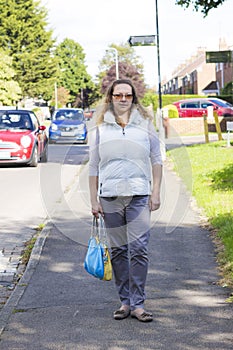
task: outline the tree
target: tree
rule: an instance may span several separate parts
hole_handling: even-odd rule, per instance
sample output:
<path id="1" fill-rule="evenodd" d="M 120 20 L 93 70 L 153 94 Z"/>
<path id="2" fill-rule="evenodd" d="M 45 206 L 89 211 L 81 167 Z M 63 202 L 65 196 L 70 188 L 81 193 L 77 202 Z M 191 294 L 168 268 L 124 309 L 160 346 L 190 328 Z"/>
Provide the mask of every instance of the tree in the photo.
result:
<path id="1" fill-rule="evenodd" d="M 221 90 L 221 94 L 224 95 L 233 95 L 233 81 L 232 81 L 228 83 L 227 83 L 223 89 Z"/>
<path id="2" fill-rule="evenodd" d="M 195 11 L 199 11 L 200 8 L 201 10 L 201 11 L 204 15 L 204 17 L 206 17 L 211 9 L 216 8 L 220 5 L 222 5 L 226 0 L 186 0 L 176 0 L 176 4 L 187 8 L 192 5 L 194 6 Z"/>
<path id="3" fill-rule="evenodd" d="M 52 89 L 57 68 L 55 60 L 51 56 L 52 51 L 54 44 L 52 37 L 52 31 L 46 30 L 47 23 L 46 19 L 47 15 L 46 8 L 39 6 L 40 2 L 31 0 L 2 0 L 0 3 L 0 10 L 1 14 L 0 21 L 0 44 L 8 53 L 13 59 L 13 67 L 16 72 L 16 79 L 19 83 L 22 90 L 23 96 L 27 96 L 31 97 L 40 96 L 46 99 L 52 96 Z"/>
<path id="4" fill-rule="evenodd" d="M 66 107 L 66 106 L 70 100 L 70 95 L 68 90 L 61 86 L 57 88 L 57 107 L 59 108 Z M 54 93 L 53 97 L 50 102 L 50 105 L 54 107 L 55 109 L 55 103 L 56 105 L 55 98 L 55 90 Z"/>
<path id="5" fill-rule="evenodd" d="M 15 72 L 13 68 L 12 67 L 12 58 L 7 55 L 2 51 L 0 51 L 0 104 L 5 105 L 11 105 L 18 101 L 20 99 L 21 95 L 21 90 L 18 83 L 14 80 Z"/>
<path id="6" fill-rule="evenodd" d="M 84 89 L 93 89 L 94 85 L 91 79 L 91 77 L 87 72 L 85 61 L 85 55 L 82 48 L 80 44 L 71 39 L 65 38 L 63 42 L 58 45 L 55 50 L 55 56 L 57 59 L 59 67 L 59 71 L 58 82 L 59 86 L 62 86 L 68 90 L 71 96 L 71 102 L 76 100 L 77 95 L 81 95 Z"/>
<path id="7" fill-rule="evenodd" d="M 122 79 L 130 79 L 133 83 L 137 91 L 138 98 L 139 97 L 143 97 L 144 94 L 146 89 L 145 87 L 144 80 L 142 74 L 139 73 L 136 67 L 128 63 L 124 62 L 119 62 L 119 77 Z M 102 81 L 101 92 L 101 93 L 105 93 L 108 87 L 116 78 L 115 65 L 113 65 L 108 71 Z"/>
<path id="8" fill-rule="evenodd" d="M 116 79 L 116 55 L 115 50 L 112 50 L 113 48 L 117 50 L 118 62 L 119 78 L 124 78 L 132 80 L 136 87 L 139 97 L 143 96 L 145 92 L 145 86 L 144 81 L 143 68 L 144 68 L 139 56 L 137 56 L 133 47 L 130 47 L 127 42 L 126 44 L 120 44 L 122 45 L 111 44 L 107 50 L 104 56 L 99 65 L 100 71 L 98 76 L 100 83 L 100 90 L 102 94 L 105 93 L 107 88 L 112 81 Z"/>
<path id="9" fill-rule="evenodd" d="M 114 44 L 110 44 L 108 49 L 107 49 L 103 58 L 100 63 L 99 67 L 100 71 L 100 76 L 102 75 L 101 73 L 105 74 L 105 73 L 109 68 L 115 64 L 116 55 L 114 50 L 111 49 L 116 49 L 118 54 L 118 61 L 119 63 L 123 62 L 136 67 L 138 72 L 143 75 L 143 67 L 144 69 L 142 62 L 140 62 L 140 57 L 136 55 L 134 48 L 129 46 L 128 43 L 125 44 L 118 45 Z"/>
<path id="10" fill-rule="evenodd" d="M 76 96 L 76 99 L 74 103 L 74 107 L 82 108 L 85 109 L 89 109 L 93 104 L 94 106 L 95 102 L 100 100 L 101 96 L 99 92 L 99 89 L 97 85 L 95 85 L 94 88 L 90 89 L 91 88 L 86 88 L 81 91 L 81 93 Z"/>

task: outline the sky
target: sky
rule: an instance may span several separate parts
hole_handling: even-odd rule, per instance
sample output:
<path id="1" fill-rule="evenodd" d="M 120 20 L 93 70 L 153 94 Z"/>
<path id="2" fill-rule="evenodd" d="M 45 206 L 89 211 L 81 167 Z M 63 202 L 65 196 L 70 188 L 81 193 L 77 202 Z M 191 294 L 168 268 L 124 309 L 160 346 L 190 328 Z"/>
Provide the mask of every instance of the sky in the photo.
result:
<path id="1" fill-rule="evenodd" d="M 99 64 L 110 44 L 114 43 L 118 45 L 126 43 L 131 36 L 156 35 L 156 9 L 155 0 L 57 0 L 41 0 L 42 5 L 47 7 L 49 27 L 53 31 L 58 43 L 66 38 L 73 39 L 81 45 L 86 56 L 86 64 L 88 73 L 94 78 L 99 72 Z M 208 51 L 218 51 L 220 38 L 224 39 L 229 47 L 233 51 L 233 24 L 232 20 L 233 6 L 233 0 L 225 0 L 223 5 L 211 10 L 208 16 L 204 18 L 201 12 L 196 12 L 191 8 L 185 9 L 175 4 L 176 0 L 157 0 L 158 10 L 160 65 L 160 79 L 170 79 L 173 71 L 181 64 L 195 54 L 198 48 L 204 48 Z M 152 87 L 158 84 L 158 58 L 156 46 L 133 47 L 143 63 L 145 80 L 146 84 Z"/>

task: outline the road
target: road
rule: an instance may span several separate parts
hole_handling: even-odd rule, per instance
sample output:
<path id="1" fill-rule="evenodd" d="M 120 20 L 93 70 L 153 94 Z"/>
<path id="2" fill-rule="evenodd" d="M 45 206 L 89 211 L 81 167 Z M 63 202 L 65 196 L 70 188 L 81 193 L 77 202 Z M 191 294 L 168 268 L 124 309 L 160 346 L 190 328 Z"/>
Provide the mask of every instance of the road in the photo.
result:
<path id="1" fill-rule="evenodd" d="M 0 207 L 0 287 L 10 286 L 14 287 L 14 282 L 18 272 L 18 268 L 21 254 L 25 246 L 25 242 L 29 241 L 35 233 L 35 229 L 49 220 L 56 210 L 56 205 L 62 201 L 65 196 L 68 196 L 70 187 L 77 178 L 83 163 L 87 163 L 89 145 L 76 144 L 72 145 L 58 144 L 49 145 L 48 163 L 39 163 L 38 168 L 33 168 L 22 166 L 0 167 L 1 176 L 0 187 L 1 198 Z M 87 121 L 88 131 L 93 127 L 94 120 Z M 0 306 L 5 300 L 5 292 L 2 300 L 0 292 Z"/>
<path id="2" fill-rule="evenodd" d="M 24 249 L 24 243 L 30 239 L 35 233 L 35 228 L 44 223 L 50 216 L 56 206 L 63 196 L 69 192 L 69 187 L 76 177 L 83 162 L 86 162 L 88 155 L 88 146 L 75 144 L 77 145 L 49 145 L 49 156 L 48 163 L 43 164 L 39 164 L 37 168 L 33 168 L 22 166 L 6 167 L 0 168 L 1 176 L 0 187 L 1 199 L 0 222 L 0 285 L 8 284 L 12 282 L 18 267 L 22 250 Z"/>

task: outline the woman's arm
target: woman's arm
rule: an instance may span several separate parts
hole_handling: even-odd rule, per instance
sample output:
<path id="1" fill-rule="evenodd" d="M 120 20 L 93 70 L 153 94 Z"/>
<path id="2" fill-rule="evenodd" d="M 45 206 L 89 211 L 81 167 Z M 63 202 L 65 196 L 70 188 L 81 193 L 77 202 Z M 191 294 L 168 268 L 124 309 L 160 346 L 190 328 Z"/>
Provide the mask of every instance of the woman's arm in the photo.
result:
<path id="1" fill-rule="evenodd" d="M 160 205 L 160 192 L 162 177 L 162 159 L 160 149 L 160 142 L 157 135 L 155 128 L 152 122 L 150 122 L 149 127 L 150 149 L 150 154 L 152 166 L 152 170 L 153 186 L 149 204 L 151 212 L 152 211 L 159 209 Z"/>
<path id="2" fill-rule="evenodd" d="M 98 187 L 99 155 L 99 137 L 98 128 L 94 128 L 96 129 L 92 131 L 90 139 L 89 156 L 89 190 L 90 194 L 91 210 L 92 214 L 98 218 L 100 212 L 103 216 L 103 211 L 98 199 Z"/>
<path id="3" fill-rule="evenodd" d="M 150 198 L 149 207 L 150 205 L 150 210 L 153 211 L 159 209 L 160 205 L 160 192 L 162 177 L 162 165 L 158 164 L 154 164 L 152 167 L 153 186 L 152 191 Z"/>
<path id="4" fill-rule="evenodd" d="M 98 197 L 98 176 L 89 176 L 89 188 L 90 192 L 91 210 L 92 214 L 98 218 L 100 212 L 103 216 L 103 210 L 99 202 Z"/>

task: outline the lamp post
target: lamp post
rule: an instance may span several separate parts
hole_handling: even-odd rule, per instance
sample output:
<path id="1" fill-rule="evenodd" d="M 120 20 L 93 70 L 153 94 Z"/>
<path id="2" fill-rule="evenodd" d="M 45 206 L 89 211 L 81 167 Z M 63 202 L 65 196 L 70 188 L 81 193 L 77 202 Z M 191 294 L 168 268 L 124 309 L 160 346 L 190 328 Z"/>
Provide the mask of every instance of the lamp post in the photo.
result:
<path id="1" fill-rule="evenodd" d="M 160 143 L 161 154 L 164 161 L 166 159 L 166 155 L 165 138 L 165 132 L 163 116 L 162 109 L 162 102 L 161 83 L 160 63 L 160 54 L 159 35 L 159 31 L 158 12 L 158 2 L 159 1 L 155 0 L 156 14 L 156 25 L 157 51 L 157 57 L 158 77 L 158 87 L 159 103 L 159 107 L 157 111 L 157 117 L 159 133 Z"/>
<path id="2" fill-rule="evenodd" d="M 161 87 L 161 81 L 160 64 L 160 53 L 159 36 L 159 31 L 158 14 L 158 5 L 157 0 L 155 0 L 156 12 L 156 27 L 157 49 L 157 56 L 158 74 L 158 87 L 159 101 L 159 105 L 160 111 L 162 108 L 162 104 Z"/>
<path id="3" fill-rule="evenodd" d="M 231 72 L 232 70 L 231 74 L 232 72 L 232 78 L 231 76 L 232 80 L 232 92 L 231 90 L 232 99 L 233 101 L 233 50 L 231 50 Z M 229 49 L 233 48 L 233 45 L 231 45 L 230 47 L 229 45 Z"/>
<path id="4" fill-rule="evenodd" d="M 117 81 L 119 78 L 119 74 L 118 59 L 118 52 L 116 48 L 111 48 L 107 49 L 107 51 L 114 50 L 115 54 L 115 61 L 116 73 L 116 77 Z"/>
<path id="5" fill-rule="evenodd" d="M 57 82 L 55 82 L 54 85 L 54 89 L 55 103 L 55 109 L 59 108 L 58 107 L 58 95 Z"/>

